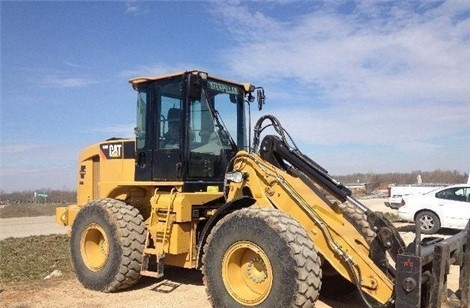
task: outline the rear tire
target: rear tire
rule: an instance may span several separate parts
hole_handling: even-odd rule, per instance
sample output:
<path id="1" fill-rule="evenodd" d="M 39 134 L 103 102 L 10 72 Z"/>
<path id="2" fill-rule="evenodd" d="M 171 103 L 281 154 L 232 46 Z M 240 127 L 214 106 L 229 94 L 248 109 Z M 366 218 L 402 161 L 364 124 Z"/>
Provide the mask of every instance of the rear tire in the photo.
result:
<path id="1" fill-rule="evenodd" d="M 440 220 L 438 216 L 434 213 L 430 211 L 423 211 L 419 213 L 418 213 L 415 218 L 415 224 L 420 226 L 421 232 L 424 234 L 435 234 L 441 227 Z"/>
<path id="2" fill-rule="evenodd" d="M 202 272 L 206 290 L 213 307 L 313 307 L 318 297 L 321 284 L 321 277 L 320 260 L 312 241 L 303 227 L 295 220 L 283 212 L 271 209 L 249 208 L 236 211 L 228 215 L 219 221 L 211 232 L 204 247 Z"/>
<path id="3" fill-rule="evenodd" d="M 124 289 L 134 285 L 140 279 L 140 275 L 145 237 L 145 224 L 141 215 L 137 209 L 120 201 L 113 199 L 102 199 L 93 201 L 80 210 L 73 224 L 70 243 L 72 263 L 78 279 L 86 288 L 106 292 L 112 292 Z"/>

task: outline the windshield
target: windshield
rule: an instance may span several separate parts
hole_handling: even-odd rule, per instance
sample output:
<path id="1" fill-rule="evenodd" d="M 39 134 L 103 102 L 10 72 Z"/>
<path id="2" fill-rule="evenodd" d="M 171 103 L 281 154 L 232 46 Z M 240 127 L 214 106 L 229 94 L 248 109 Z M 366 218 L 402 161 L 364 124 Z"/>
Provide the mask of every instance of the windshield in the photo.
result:
<path id="1" fill-rule="evenodd" d="M 207 96 L 209 100 L 209 103 L 213 103 L 214 109 L 219 120 L 218 124 L 223 126 L 234 140 L 238 148 L 242 149 L 246 147 L 246 133 L 244 109 L 244 92 L 240 86 L 236 86 L 221 82 L 208 80 L 207 87 Z"/>
<path id="2" fill-rule="evenodd" d="M 202 91 L 201 99 L 192 102 L 190 108 L 190 117 L 192 140 L 193 144 L 199 144 L 205 146 L 199 148 L 196 152 L 218 153 L 222 150 L 241 148 L 246 147 L 246 134 L 244 114 L 244 104 L 243 91 L 239 86 L 209 79 Z"/>
<path id="3" fill-rule="evenodd" d="M 191 179 L 223 179 L 226 167 L 229 161 L 238 150 L 244 148 L 246 144 L 244 110 L 244 104 L 243 89 L 239 86 L 209 79 L 204 82 L 201 94 L 200 99 L 189 101 L 189 123 L 188 134 L 189 142 L 188 177 Z"/>

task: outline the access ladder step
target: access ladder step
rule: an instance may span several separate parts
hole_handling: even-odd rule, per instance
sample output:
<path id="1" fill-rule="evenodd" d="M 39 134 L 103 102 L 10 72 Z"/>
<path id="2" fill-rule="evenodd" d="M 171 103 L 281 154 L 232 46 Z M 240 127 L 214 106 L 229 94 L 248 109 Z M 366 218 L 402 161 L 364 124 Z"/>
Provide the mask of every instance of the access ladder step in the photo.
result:
<path id="1" fill-rule="evenodd" d="M 145 248 L 143 252 L 146 255 L 156 255 L 158 254 L 157 249 L 153 248 Z"/>
<path id="2" fill-rule="evenodd" d="M 143 255 L 142 264 L 140 274 L 143 276 L 147 276 L 156 278 L 160 278 L 164 276 L 164 264 L 165 256 L 163 255 L 155 255 L 156 259 L 154 262 L 153 267 L 156 266 L 156 271 L 152 270 L 149 270 L 150 257 L 151 256 L 147 253 L 157 251 L 154 249 L 150 248 L 146 248 Z"/>
<path id="3" fill-rule="evenodd" d="M 164 276 L 163 272 L 159 272 L 146 270 L 143 270 L 139 273 L 143 276 L 146 276 L 156 278 L 160 278 Z"/>

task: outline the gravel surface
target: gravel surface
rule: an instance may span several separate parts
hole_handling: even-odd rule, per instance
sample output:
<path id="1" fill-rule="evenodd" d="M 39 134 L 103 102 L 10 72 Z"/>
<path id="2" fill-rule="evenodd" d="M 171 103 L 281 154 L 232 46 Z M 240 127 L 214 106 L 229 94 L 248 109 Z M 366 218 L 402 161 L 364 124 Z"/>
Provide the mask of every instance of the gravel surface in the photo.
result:
<path id="1" fill-rule="evenodd" d="M 39 216 L 37 217 L 6 218 L 0 218 L 0 240 L 10 237 L 25 237 L 35 235 L 64 234 L 67 232 L 65 227 L 60 226 L 55 223 L 55 216 Z"/>

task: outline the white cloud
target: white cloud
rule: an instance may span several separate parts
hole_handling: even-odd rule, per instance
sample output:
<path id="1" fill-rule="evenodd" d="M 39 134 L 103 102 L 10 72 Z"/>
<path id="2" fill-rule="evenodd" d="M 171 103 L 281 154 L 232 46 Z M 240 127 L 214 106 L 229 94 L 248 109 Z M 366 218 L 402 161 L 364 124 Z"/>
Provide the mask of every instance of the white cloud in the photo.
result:
<path id="1" fill-rule="evenodd" d="M 352 16 L 344 16 L 321 11 L 294 18 L 293 23 L 278 22 L 263 15 L 259 12 L 251 13 L 244 7 L 235 7 L 238 14 L 232 13 L 231 18 L 235 17 L 235 22 L 228 27 L 236 28 L 235 32 L 246 34 L 239 40 L 243 47 L 236 46 L 236 51 L 224 52 L 231 66 L 238 74 L 258 79 L 268 76 L 279 80 L 288 79 L 298 79 L 332 100 L 354 100 L 429 99 L 439 98 L 449 100 L 459 99 L 470 96 L 470 88 L 466 86 L 470 81 L 470 41 L 464 37 L 470 30 L 470 24 L 466 21 L 453 21 L 435 12 L 429 19 L 417 14 L 411 15 L 398 13 L 390 19 L 365 21 L 360 11 Z"/>
<path id="2" fill-rule="evenodd" d="M 41 146 L 33 144 L 32 145 L 24 144 L 2 144 L 0 147 L 0 157 L 2 157 L 8 155 L 16 155 L 21 153 L 32 152 L 33 152 Z"/>
<path id="3" fill-rule="evenodd" d="M 137 1 L 127 1 L 125 4 L 126 9 L 125 10 L 125 14 L 137 15 L 141 10 L 140 6 L 138 5 Z"/>
<path id="4" fill-rule="evenodd" d="M 135 137 L 134 132 L 134 130 L 135 124 L 114 124 L 106 127 L 102 127 L 96 128 L 91 129 L 91 132 L 101 134 L 106 138 L 116 137 L 123 138 L 131 138 Z"/>
<path id="5" fill-rule="evenodd" d="M 174 64 L 153 63 L 138 65 L 120 72 L 120 76 L 127 78 L 142 77 L 158 76 L 176 72 L 182 72 L 187 70 L 198 69 L 204 71 L 206 70 L 199 65 L 197 65 L 190 63 L 179 62 Z"/>
<path id="6" fill-rule="evenodd" d="M 321 108 L 309 107 L 292 108 L 290 104 L 279 108 L 274 106 L 273 113 L 277 115 L 285 126 L 306 143 L 317 144 L 354 143 L 374 145 L 392 145 L 399 147 L 402 143 L 423 142 L 437 138 L 443 138 L 455 132 L 462 132 L 470 130 L 470 126 L 467 119 L 470 114 L 470 104 L 455 103 L 443 106 L 439 105 L 391 105 L 381 104 L 374 107 L 370 106 L 365 109 L 355 106 L 343 106 L 338 109 L 334 107 Z"/>
<path id="7" fill-rule="evenodd" d="M 53 164 L 45 166 L 37 166 L 33 167 L 25 166 L 6 167 L 1 169 L 0 176 L 0 190 L 6 192 L 20 191 L 34 189 L 76 189 L 76 167 L 72 164 Z"/>
<path id="8" fill-rule="evenodd" d="M 423 166 L 445 161 L 441 156 L 448 155 L 447 160 L 465 158 L 461 161 L 434 166 L 442 168 L 470 164 L 470 157 L 448 151 L 457 149 L 446 143 L 457 135 L 470 135 L 470 3 L 462 1 L 357 1 L 347 13 L 340 8 L 345 2 L 305 2 L 305 10 L 296 16 L 276 15 L 272 9 L 255 3 L 238 2 L 231 6 L 221 5 L 215 14 L 233 34 L 234 44 L 221 52 L 221 57 L 236 74 L 266 88 L 268 103 L 265 110 L 278 116 L 294 137 L 305 144 L 325 146 L 346 145 L 341 160 L 352 160 L 347 149 L 348 144 L 387 147 L 408 155 L 409 161 L 395 161 L 412 169 L 420 153 L 431 153 L 427 162 L 419 161 Z M 461 146 L 462 152 L 469 151 L 470 139 L 466 137 Z M 395 160 L 391 152 L 389 157 L 376 158 L 374 165 L 380 166 L 380 160 Z M 372 158 L 362 164 L 372 163 Z M 285 9 L 286 15 L 293 10 Z"/>
<path id="9" fill-rule="evenodd" d="M 42 85 L 46 87 L 63 88 L 74 88 L 87 86 L 93 84 L 95 84 L 99 82 L 98 80 L 89 79 L 85 78 L 67 77 L 63 77 L 55 75 L 47 75 L 49 76 L 45 76 L 42 80 Z"/>
<path id="10" fill-rule="evenodd" d="M 0 158 L 1 165 L 0 172 L 0 190 L 7 191 L 20 191 L 26 189 L 53 188 L 62 189 L 60 188 L 75 189 L 75 184 L 78 152 L 85 146 L 78 144 L 71 145 L 67 144 L 55 145 L 36 143 L 5 143 L 0 146 Z"/>
<path id="11" fill-rule="evenodd" d="M 447 3 L 440 5 L 436 3 L 400 1 L 385 8 L 384 2 L 359 2 L 351 14 L 340 13 L 334 5 L 325 3 L 322 10 L 305 11 L 302 15 L 290 17 L 290 22 L 281 21 L 260 11 L 253 11 L 241 5 L 221 11 L 229 29 L 240 35 L 234 50 L 224 50 L 225 58 L 237 74 L 267 83 L 266 87 L 275 90 L 266 94 L 274 101 L 288 93 L 293 85 L 304 89 L 300 101 L 288 102 L 290 109 L 294 103 L 302 110 L 297 113 L 311 115 L 310 124 L 315 118 L 317 104 L 330 106 L 321 115 L 320 123 L 325 118 L 338 122 L 337 115 L 343 116 L 371 132 L 379 119 L 387 130 L 394 131 L 397 126 L 409 128 L 418 122 L 435 134 L 451 133 L 456 130 L 470 128 L 467 120 L 469 116 L 470 78 L 470 20 L 458 16 L 464 9 L 469 10 L 470 5 Z M 429 136 L 414 131 L 416 139 Z M 458 110 L 459 116 L 451 116 Z"/>

